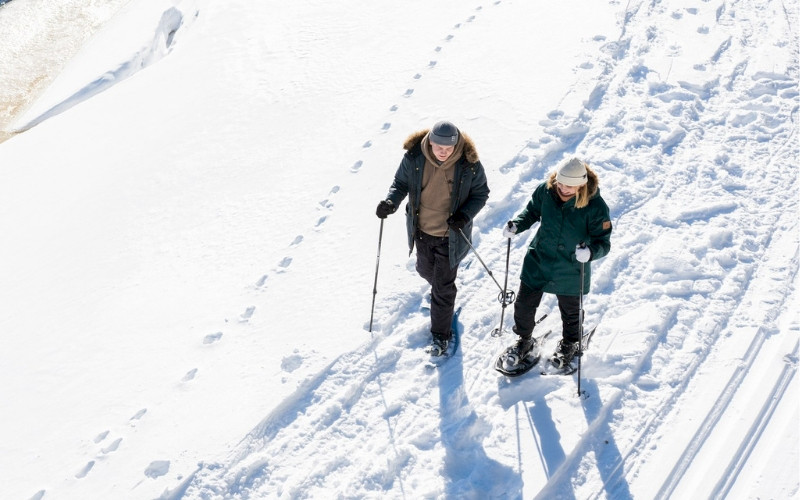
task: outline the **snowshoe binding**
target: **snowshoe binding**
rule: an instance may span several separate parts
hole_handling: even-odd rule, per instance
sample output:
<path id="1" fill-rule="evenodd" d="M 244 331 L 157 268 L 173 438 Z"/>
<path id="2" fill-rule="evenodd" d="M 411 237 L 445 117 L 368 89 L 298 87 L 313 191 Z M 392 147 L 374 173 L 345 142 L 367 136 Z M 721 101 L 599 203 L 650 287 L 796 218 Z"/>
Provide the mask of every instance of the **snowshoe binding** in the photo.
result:
<path id="1" fill-rule="evenodd" d="M 438 357 L 446 355 L 451 340 L 438 336 L 434 336 L 432 341 L 430 345 L 426 348 L 426 352 L 432 357 Z"/>
<path id="2" fill-rule="evenodd" d="M 439 337 L 434 337 L 430 345 L 425 348 L 425 352 L 430 356 L 426 365 L 430 368 L 434 368 L 439 367 L 455 354 L 458 346 L 458 341 L 457 332 L 453 331 L 450 339 L 446 339 Z"/>
<path id="3" fill-rule="evenodd" d="M 581 350 L 579 342 L 569 342 L 562 339 L 558 343 L 558 347 L 551 357 L 547 367 L 540 373 L 543 375 L 569 375 L 577 371 L 577 358 L 582 356 L 583 352 L 587 350 L 592 337 L 595 332 L 597 327 L 596 326 L 583 335 L 583 349 Z"/>
<path id="4" fill-rule="evenodd" d="M 506 376 L 513 377 L 519 376 L 529 371 L 539 362 L 541 355 L 541 351 L 540 346 L 546 338 L 551 332 L 549 331 L 544 334 L 537 337 L 520 337 L 515 344 L 507 348 L 497 359 L 495 365 L 495 369 Z"/>
<path id="5" fill-rule="evenodd" d="M 550 360 L 551 365 L 558 370 L 558 372 L 566 375 L 574 373 L 578 368 L 574 362 L 576 357 L 582 355 L 579 348 L 579 342 L 570 342 L 563 339 L 559 341 L 557 350 L 552 356 Z"/>

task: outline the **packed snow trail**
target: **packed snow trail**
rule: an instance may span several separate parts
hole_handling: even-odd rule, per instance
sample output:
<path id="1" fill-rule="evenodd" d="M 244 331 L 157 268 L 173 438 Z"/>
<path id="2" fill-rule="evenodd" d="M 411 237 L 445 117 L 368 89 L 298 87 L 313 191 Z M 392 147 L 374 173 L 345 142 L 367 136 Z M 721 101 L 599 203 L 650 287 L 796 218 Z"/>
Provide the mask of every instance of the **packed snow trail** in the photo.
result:
<path id="1" fill-rule="evenodd" d="M 693 91 L 702 87 L 696 98 L 681 91 L 677 106 L 674 88 L 666 87 L 650 94 L 673 107 L 659 116 L 658 105 L 649 113 L 660 120 L 672 114 L 693 127 L 685 133 L 674 133 L 682 123 L 658 125 L 672 138 L 681 136 L 682 147 L 676 147 L 673 140 L 648 162 L 655 169 L 666 167 L 673 169 L 650 176 L 667 181 L 657 188 L 657 197 L 643 203 L 656 202 L 663 208 L 639 212 L 651 220 L 636 221 L 636 212 L 626 212 L 623 222 L 631 227 L 622 239 L 617 222 L 615 250 L 609 257 L 617 273 L 623 272 L 636 279 L 639 297 L 625 297 L 626 290 L 617 290 L 603 307 L 614 315 L 600 323 L 613 329 L 613 317 L 637 305 L 660 308 L 666 323 L 650 330 L 657 333 L 632 372 L 631 387 L 621 386 L 617 412 L 631 402 L 628 418 L 620 417 L 615 433 L 635 436 L 637 431 L 625 432 L 625 427 L 640 428 L 639 437 L 627 453 L 612 460 L 596 458 L 604 490 L 594 490 L 597 497 L 628 491 L 627 478 L 641 476 L 651 481 L 663 471 L 664 459 L 648 460 L 659 468 L 637 473 L 640 461 L 648 462 L 647 450 L 663 438 L 676 439 L 668 429 L 687 427 L 670 423 L 667 416 L 681 410 L 682 401 L 693 385 L 706 383 L 701 368 L 728 337 L 754 333 L 753 346 L 744 356 L 744 368 L 735 373 L 699 431 L 686 447 L 683 457 L 666 479 L 660 493 L 674 493 L 691 459 L 706 442 L 709 434 L 722 417 L 736 418 L 737 412 L 723 413 L 759 354 L 764 330 L 778 332 L 769 319 L 792 313 L 787 306 L 797 280 L 797 200 L 787 200 L 783 193 L 798 189 L 791 158 L 797 154 L 796 130 L 797 94 L 792 80 L 786 76 L 755 72 L 751 79 L 741 79 L 737 71 L 720 70 L 732 77 L 713 86 L 681 83 L 681 88 Z M 763 135 L 761 141 L 747 141 L 739 126 L 732 130 L 721 117 L 763 109 L 764 91 L 770 94 L 767 114 L 753 115 L 751 121 L 764 120 L 750 130 L 770 130 L 773 135 Z M 776 287 L 767 318 L 752 318 L 751 307 L 736 311 L 739 301 L 760 292 L 765 281 Z M 697 169 L 693 144 L 701 140 L 725 145 L 712 168 Z M 648 403 L 649 416 L 637 419 L 635 407 L 668 380 L 675 388 L 659 403 Z M 587 464 L 575 465 L 560 481 L 552 481 L 540 495 L 544 499 L 567 487 Z M 701 495 L 707 475 L 692 475 L 701 480 L 683 493 Z M 783 242 L 771 241 L 776 228 L 791 228 Z M 603 142 L 603 133 L 586 137 L 587 146 Z M 776 367 L 766 355 L 756 367 Z M 727 379 L 724 369 L 710 373 L 713 379 Z M 733 57 L 729 64 L 740 66 L 735 57 L 752 58 L 746 51 Z M 675 112 L 689 110 L 692 122 Z M 768 20 L 766 16 L 756 26 L 765 30 Z M 754 324 L 754 330 L 739 331 L 746 323 Z M 793 350 L 791 336 L 783 354 Z M 750 222 L 755 217 L 762 221 L 755 229 Z M 591 459 L 583 453 L 578 453 L 581 463 Z M 691 192 L 703 193 L 697 202 Z M 712 236 L 705 242 L 699 231 Z M 738 96 L 747 96 L 751 99 L 740 103 Z M 607 134 L 618 142 L 621 134 Z M 776 264 L 760 267 L 762 260 Z M 643 123 L 658 123 L 642 116 Z M 669 198 L 685 201 L 668 204 Z M 714 64 L 722 64 L 717 53 Z M 645 497 L 657 493 L 645 490 Z M 658 141 L 657 131 L 650 140 Z M 727 447 L 720 453 L 730 455 Z M 692 242 L 688 249 L 683 242 Z M 718 169 L 725 173 L 720 179 Z"/>

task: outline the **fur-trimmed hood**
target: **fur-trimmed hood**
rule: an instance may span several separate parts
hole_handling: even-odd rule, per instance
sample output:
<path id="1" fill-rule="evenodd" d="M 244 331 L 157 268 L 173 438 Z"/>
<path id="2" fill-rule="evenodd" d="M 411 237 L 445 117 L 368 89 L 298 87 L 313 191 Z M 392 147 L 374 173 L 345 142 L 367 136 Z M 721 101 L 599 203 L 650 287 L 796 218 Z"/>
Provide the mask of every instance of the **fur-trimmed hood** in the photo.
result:
<path id="1" fill-rule="evenodd" d="M 475 146 L 471 138 L 459 130 L 460 141 L 464 140 L 464 147 L 463 154 L 469 163 L 479 163 L 479 157 Z M 415 132 L 408 136 L 403 145 L 403 147 L 406 151 L 410 151 L 422 143 L 423 139 L 426 137 L 430 130 L 426 129 Z"/>

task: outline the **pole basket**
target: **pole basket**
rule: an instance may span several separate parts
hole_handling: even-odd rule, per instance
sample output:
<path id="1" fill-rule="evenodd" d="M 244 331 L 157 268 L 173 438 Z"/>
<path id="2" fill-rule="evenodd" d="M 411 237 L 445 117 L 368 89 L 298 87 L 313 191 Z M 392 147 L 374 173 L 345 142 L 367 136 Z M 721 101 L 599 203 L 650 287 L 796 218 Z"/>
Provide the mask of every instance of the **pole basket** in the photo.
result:
<path id="1" fill-rule="evenodd" d="M 514 303 L 515 299 L 515 291 L 507 291 L 505 292 L 501 291 L 498 295 L 498 301 L 505 307 L 510 304 Z"/>

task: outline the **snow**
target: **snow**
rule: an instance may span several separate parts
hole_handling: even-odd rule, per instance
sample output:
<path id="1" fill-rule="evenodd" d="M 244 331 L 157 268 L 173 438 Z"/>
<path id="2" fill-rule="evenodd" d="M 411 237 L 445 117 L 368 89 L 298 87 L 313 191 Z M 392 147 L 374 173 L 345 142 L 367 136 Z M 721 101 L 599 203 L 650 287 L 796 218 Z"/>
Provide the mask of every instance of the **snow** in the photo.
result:
<path id="1" fill-rule="evenodd" d="M 0 268 L 4 297 L 0 318 L 0 471 L 0 497 L 191 499 L 232 498 L 800 498 L 800 388 L 798 384 L 798 102 L 798 5 L 779 1 L 535 2 L 500 1 L 382 2 L 210 2 L 206 0 L 71 1 L 69 10 L 39 0 L 15 0 L 0 7 L 0 51 L 4 72 L 0 165 Z M 407 134 L 449 118 L 475 141 L 493 192 L 476 221 L 474 246 L 495 277 L 504 277 L 506 248 L 501 226 L 522 209 L 533 190 L 563 158 L 578 154 L 596 169 L 615 224 L 610 255 L 594 263 L 592 290 L 585 300 L 587 325 L 599 325 L 582 365 L 582 398 L 577 395 L 577 376 L 505 378 L 492 369 L 496 355 L 512 341 L 510 308 L 506 309 L 504 337 L 490 336 L 500 320 L 499 289 L 473 253 L 466 258 L 458 275 L 461 345 L 454 358 L 435 370 L 425 366 L 427 289 L 407 252 L 402 215 L 388 217 L 382 231 L 373 332 L 368 331 L 380 227 L 373 210 L 388 188 Z M 511 240 L 509 286 L 515 290 L 530 231 Z M 541 329 L 559 328 L 555 300 L 545 296 Z"/>

